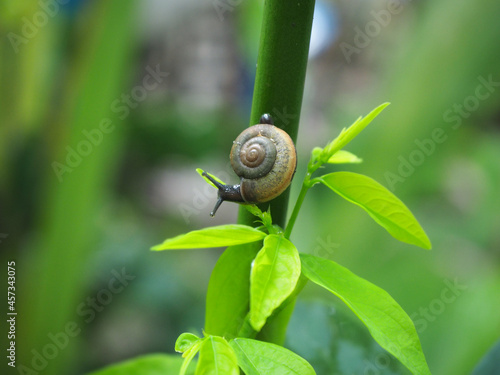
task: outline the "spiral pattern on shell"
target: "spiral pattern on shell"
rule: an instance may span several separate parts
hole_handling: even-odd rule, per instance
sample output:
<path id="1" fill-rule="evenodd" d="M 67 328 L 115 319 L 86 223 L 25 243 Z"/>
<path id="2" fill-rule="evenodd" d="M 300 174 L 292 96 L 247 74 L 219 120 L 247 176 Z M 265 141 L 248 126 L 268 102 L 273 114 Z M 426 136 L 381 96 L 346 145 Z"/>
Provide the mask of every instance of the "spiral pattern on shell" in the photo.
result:
<path id="1" fill-rule="evenodd" d="M 231 154 L 231 158 L 232 166 L 237 175 L 242 178 L 251 179 L 262 177 L 268 173 L 274 165 L 276 157 L 276 147 L 272 140 L 266 137 L 247 130 L 240 135 L 234 142 Z"/>
<path id="2" fill-rule="evenodd" d="M 280 195 L 290 184 L 296 168 L 296 151 L 292 140 L 286 132 L 272 125 L 266 124 L 259 124 L 248 128 L 240 134 L 234 142 L 230 155 L 232 167 L 241 180 L 241 193 L 244 200 L 248 203 L 259 203 L 268 201 Z"/>

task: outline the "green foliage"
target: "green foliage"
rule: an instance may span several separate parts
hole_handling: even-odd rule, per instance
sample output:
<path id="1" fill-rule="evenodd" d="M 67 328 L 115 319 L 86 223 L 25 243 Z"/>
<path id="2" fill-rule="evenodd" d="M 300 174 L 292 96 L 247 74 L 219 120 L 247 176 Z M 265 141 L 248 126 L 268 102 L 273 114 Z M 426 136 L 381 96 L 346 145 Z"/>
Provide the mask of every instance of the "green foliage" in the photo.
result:
<path id="1" fill-rule="evenodd" d="M 263 226 L 256 228 L 244 225 L 225 225 L 198 230 L 166 240 L 163 244 L 153 247 L 153 250 L 230 246 L 221 257 L 211 278 L 207 298 L 206 337 L 202 339 L 190 334 L 182 334 L 176 344 L 176 350 L 184 352 L 185 360 L 180 373 L 183 375 L 196 352 L 201 351 L 195 374 L 225 374 L 238 373 L 238 365 L 248 374 L 315 374 L 314 370 L 306 361 L 290 351 L 279 346 L 253 339 L 265 326 L 268 319 L 289 305 L 287 301 L 296 296 L 308 279 L 338 296 L 358 317 L 366 326 L 374 339 L 415 374 L 430 374 L 413 322 L 387 292 L 357 276 L 347 269 L 332 261 L 300 253 L 289 239 L 297 216 L 305 196 L 309 189 L 320 183 L 328 187 L 348 201 L 361 207 L 396 239 L 427 249 L 431 247 L 430 241 L 416 219 L 405 205 L 384 187 L 368 177 L 350 172 L 335 172 L 312 178 L 313 173 L 324 164 L 359 163 L 362 159 L 341 149 L 355 138 L 389 103 L 385 103 L 366 116 L 357 120 L 324 148 L 315 148 L 312 152 L 306 175 L 293 212 L 285 230 L 273 224 L 270 212 L 263 212 L 255 205 L 245 205 L 249 212 L 258 218 Z"/>
<path id="2" fill-rule="evenodd" d="M 200 339 L 195 335 L 191 333 L 184 333 L 179 336 L 177 340 L 176 339 L 175 350 L 178 352 L 183 353 L 191 349 Z"/>
<path id="3" fill-rule="evenodd" d="M 175 346 L 176 351 L 183 353 L 184 361 L 178 370 L 180 375 L 187 374 L 189 365 L 197 353 L 200 353 L 195 374 L 238 374 L 241 367 L 247 375 L 262 374 L 316 374 L 307 360 L 280 346 L 254 339 L 265 327 L 269 319 L 292 306 L 291 302 L 309 280 L 338 296 L 361 320 L 376 341 L 415 374 L 430 374 L 413 322 L 387 292 L 357 276 L 347 269 L 332 261 L 299 252 L 289 239 L 300 208 L 308 190 L 318 184 L 323 184 L 350 202 L 361 207 L 396 239 L 428 249 L 432 246 L 425 233 L 407 207 L 387 189 L 368 177 L 350 172 L 335 172 L 312 178 L 313 173 L 324 164 L 359 163 L 362 159 L 341 149 L 355 138 L 389 103 L 378 107 L 367 116 L 356 121 L 323 149 L 318 147 L 313 150 L 299 196 L 285 230 L 274 224 L 270 211 L 263 212 L 255 205 L 244 205 L 263 225 L 257 228 L 246 225 L 224 225 L 197 230 L 165 240 L 161 245 L 153 246 L 152 251 L 229 246 L 215 267 L 208 287 L 205 338 L 189 333 L 180 334 Z M 203 170 L 197 172 L 205 178 Z M 136 360 L 128 364 L 133 367 Z"/>
<path id="4" fill-rule="evenodd" d="M 347 129 L 343 129 L 338 137 L 336 138 L 324 148 L 318 159 L 321 164 L 325 163 L 336 153 L 342 149 L 350 142 L 376 117 L 391 103 L 384 103 L 371 111 L 366 117 L 360 117 Z"/>
<path id="5" fill-rule="evenodd" d="M 152 247 L 152 250 L 158 251 L 163 250 L 221 247 L 244 244 L 261 240 L 265 237 L 265 233 L 251 227 L 243 225 L 233 224 L 235 225 L 223 225 L 190 232 L 186 234 L 177 236 L 173 238 L 165 240 L 162 244 Z"/>
<path id="6" fill-rule="evenodd" d="M 321 177 L 319 181 L 350 202 L 359 206 L 365 210 L 377 223 L 383 227 L 395 238 L 401 241 L 416 245 L 426 249 L 430 249 L 431 245 L 427 236 L 409 209 L 393 194 L 387 189 L 372 179 L 366 176 L 349 172 L 335 172 Z"/>
<path id="7" fill-rule="evenodd" d="M 203 344 L 203 340 L 199 338 L 195 335 L 190 333 L 183 333 L 177 338 L 175 345 L 175 350 L 178 352 L 183 353 L 182 357 L 185 358 L 178 375 L 185 375 L 189 365 L 194 357 L 199 351 L 202 344 Z"/>
<path id="8" fill-rule="evenodd" d="M 250 296 L 250 279 L 251 265 L 261 247 L 261 243 L 256 242 L 246 245 L 232 246 L 227 248 L 219 259 L 212 273 L 208 287 L 206 303 L 205 331 L 210 334 L 233 338 L 238 335 L 248 313 Z"/>
<path id="9" fill-rule="evenodd" d="M 279 375 L 313 375 L 315 372 L 311 365 L 304 359 L 290 351 L 280 346 L 256 340 L 241 338 L 231 340 L 230 345 L 234 350 L 238 359 L 238 365 L 242 368 L 246 375 L 264 375 L 268 374 Z"/>
<path id="10" fill-rule="evenodd" d="M 391 353 L 415 374 L 430 374 L 425 360 L 414 324 L 408 316 L 392 297 L 384 290 L 357 276 L 347 269 L 332 261 L 306 254 L 301 254 L 302 268 L 304 274 L 308 279 L 330 291 L 342 300 L 359 318 L 366 326 L 375 340 L 385 349 Z"/>
<path id="11" fill-rule="evenodd" d="M 361 163 L 362 159 L 351 153 L 347 151 L 343 150 L 339 150 L 334 154 L 327 160 L 327 163 L 332 164 L 336 164 L 355 163 Z"/>
<path id="12" fill-rule="evenodd" d="M 233 349 L 224 338 L 216 336 L 209 336 L 204 339 L 201 347 L 200 356 L 196 370 L 196 375 L 239 375 L 239 372 L 237 359 Z"/>
<path id="13" fill-rule="evenodd" d="M 267 319 L 272 313 L 293 291 L 296 285 L 300 275 L 300 260 L 298 252 L 294 245 L 289 241 L 281 236 L 271 234 L 265 238 L 263 247 L 256 256 L 250 278 L 251 287 L 250 292 L 250 322 L 253 328 L 258 332 L 263 327 Z"/>
<path id="14" fill-rule="evenodd" d="M 177 356 L 162 354 L 152 354 L 150 355 L 142 356 L 106 367 L 100 370 L 87 374 L 90 375 L 121 375 L 125 374 L 130 375 L 163 375 L 178 374 L 182 364 L 182 359 Z M 179 374 L 193 375 L 194 371 L 189 372 L 182 372 Z"/>
<path id="15" fill-rule="evenodd" d="M 200 351 L 200 358 L 197 364 L 196 375 L 203 375 L 207 374 L 216 375 L 238 375 L 240 366 L 247 375 L 262 375 L 266 374 L 281 375 L 310 375 L 315 374 L 314 370 L 308 362 L 291 351 L 280 346 L 256 340 L 244 338 L 239 338 L 228 341 L 223 337 L 208 335 L 202 339 L 188 333 L 183 333 L 177 341 L 176 348 L 180 348 L 185 360 L 179 374 L 184 375 L 194 354 Z"/>

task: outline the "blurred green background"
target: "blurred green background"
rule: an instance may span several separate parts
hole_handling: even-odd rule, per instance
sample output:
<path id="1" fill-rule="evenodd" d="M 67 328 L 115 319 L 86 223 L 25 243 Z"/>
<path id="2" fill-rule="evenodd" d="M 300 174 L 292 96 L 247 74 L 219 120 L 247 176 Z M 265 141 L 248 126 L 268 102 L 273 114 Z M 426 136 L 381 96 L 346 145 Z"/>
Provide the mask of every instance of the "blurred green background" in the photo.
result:
<path id="1" fill-rule="evenodd" d="M 208 216 L 217 195 L 194 171 L 198 166 L 228 181 L 236 179 L 227 162 L 232 140 L 248 125 L 263 1 L 221 1 L 152 0 L 136 1 L 4 0 L 0 2 L 0 243 L 3 270 L 11 260 L 16 261 L 17 363 L 42 374 L 80 374 L 145 353 L 172 352 L 176 337 L 183 331 L 203 332 L 204 298 L 210 273 L 221 250 L 152 253 L 149 248 L 170 236 L 209 225 L 235 222 L 238 206 L 224 203 L 214 219 Z M 411 208 L 431 239 L 434 248 L 429 252 L 393 240 L 362 211 L 319 187 L 307 197 L 293 236 L 299 250 L 330 258 L 388 291 L 414 319 L 432 374 L 469 374 L 500 336 L 500 39 L 500 4 L 497 0 L 459 1 L 324 1 L 317 2 L 298 141 L 299 164 L 291 196 L 294 200 L 311 149 L 336 136 L 340 129 L 386 100 L 393 104 L 348 148 L 366 162 L 343 168 L 369 175 L 395 192 Z M 352 315 L 334 297 L 308 286 L 300 298 L 289 328 L 287 346 L 306 357 L 320 374 L 408 374 L 377 346 Z"/>

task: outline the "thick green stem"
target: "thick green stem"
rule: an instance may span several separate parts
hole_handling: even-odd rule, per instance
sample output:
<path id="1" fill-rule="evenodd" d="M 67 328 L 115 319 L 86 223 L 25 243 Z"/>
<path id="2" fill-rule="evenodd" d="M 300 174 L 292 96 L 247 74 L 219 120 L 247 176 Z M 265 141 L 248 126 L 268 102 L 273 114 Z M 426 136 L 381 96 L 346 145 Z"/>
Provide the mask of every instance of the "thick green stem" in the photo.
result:
<path id="1" fill-rule="evenodd" d="M 251 115 L 250 125 L 256 124 L 263 113 L 270 113 L 276 126 L 286 131 L 296 144 L 307 64 L 315 0 L 305 0 L 294 2 L 278 0 L 267 0 L 265 3 L 254 92 Z M 264 327 L 266 341 L 282 344 L 287 324 L 291 314 L 280 314 Z M 274 224 L 284 227 L 286 220 L 289 195 L 289 188 L 282 195 L 260 208 L 264 211 L 270 206 Z M 252 225 L 254 218 L 246 209 L 240 208 L 238 220 L 240 224 Z"/>
<path id="2" fill-rule="evenodd" d="M 256 124 L 263 113 L 270 113 L 276 126 L 285 130 L 296 143 L 303 93 L 315 0 L 307 0 L 292 2 L 277 0 L 267 0 L 265 3 L 253 100 L 250 122 L 250 126 Z M 270 204 L 274 224 L 284 227 L 286 220 L 289 190 L 286 192 L 261 208 L 264 212 Z M 252 225 L 254 217 L 243 208 L 240 208 L 238 223 Z"/>
<path id="3" fill-rule="evenodd" d="M 249 314 L 247 314 L 239 331 L 237 337 L 255 338 L 258 332 L 254 330 L 250 323 Z"/>
<path id="4" fill-rule="evenodd" d="M 250 125 L 256 124 L 264 113 L 270 113 L 277 127 L 284 129 L 296 143 L 307 63 L 315 0 L 303 0 L 299 2 L 288 2 L 280 0 L 267 0 L 265 4 L 253 101 Z M 254 337 L 256 332 L 251 329 L 244 314 L 248 311 L 248 301 L 244 301 L 240 298 L 235 299 L 231 291 L 236 289 L 249 294 L 249 272 L 252 260 L 258 250 L 249 246 L 239 246 L 221 257 L 212 274 L 207 295 L 207 315 L 206 328 L 209 333 L 229 337 L 242 336 Z M 259 334 L 264 334 L 266 341 L 282 344 L 290 316 L 291 307 L 283 310 L 268 323 Z M 289 189 L 284 194 L 267 204 L 260 207 L 265 212 L 270 204 L 273 223 L 283 228 L 286 221 Z M 255 217 L 244 207 L 240 207 L 238 223 L 255 226 Z M 234 273 L 235 261 L 242 272 Z M 293 307 L 294 297 L 285 305 Z M 221 314 L 225 314 L 225 321 L 220 321 Z M 233 322 L 242 322 L 243 326 L 233 324 Z"/>

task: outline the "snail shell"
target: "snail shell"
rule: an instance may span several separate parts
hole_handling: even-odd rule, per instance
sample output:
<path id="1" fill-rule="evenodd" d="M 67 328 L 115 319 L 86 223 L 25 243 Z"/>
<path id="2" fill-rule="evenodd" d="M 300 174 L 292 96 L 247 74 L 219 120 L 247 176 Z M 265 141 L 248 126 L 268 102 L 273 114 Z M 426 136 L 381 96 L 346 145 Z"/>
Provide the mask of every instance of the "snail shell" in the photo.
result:
<path id="1" fill-rule="evenodd" d="M 234 142 L 230 156 L 232 166 L 236 174 L 241 178 L 240 189 L 243 200 L 248 203 L 259 203 L 266 202 L 279 196 L 290 184 L 296 170 L 296 151 L 292 140 L 286 132 L 270 124 L 259 124 L 248 128 L 240 134 Z"/>
<path id="2" fill-rule="evenodd" d="M 255 204 L 269 201 L 280 195 L 290 184 L 295 172 L 297 160 L 295 146 L 289 135 L 284 131 L 274 126 L 270 114 L 263 114 L 259 124 L 249 127 L 240 134 L 233 143 L 230 155 L 231 164 L 235 172 L 240 178 L 240 184 L 234 185 L 224 185 L 205 172 L 202 175 L 212 182 L 218 189 L 218 200 L 211 214 L 213 216 L 222 202 L 227 201 Z"/>

